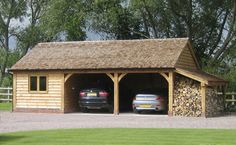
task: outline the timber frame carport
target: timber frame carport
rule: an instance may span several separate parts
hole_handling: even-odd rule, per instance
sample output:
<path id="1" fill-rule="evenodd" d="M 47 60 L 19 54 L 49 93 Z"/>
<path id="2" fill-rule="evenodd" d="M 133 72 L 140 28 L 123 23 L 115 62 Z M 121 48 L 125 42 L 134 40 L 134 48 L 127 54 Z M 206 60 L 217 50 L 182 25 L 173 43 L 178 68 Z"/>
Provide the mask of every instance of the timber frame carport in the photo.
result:
<path id="1" fill-rule="evenodd" d="M 127 73 L 107 73 L 107 74 L 112 80 L 114 84 L 114 114 L 117 115 L 119 114 L 119 83 L 121 80 Z M 171 108 L 170 106 L 172 106 L 173 91 L 173 72 L 163 73 L 165 72 L 160 72 L 159 74 L 163 76 L 168 82 L 169 90 L 169 95 L 168 99 L 169 97 L 168 103 L 169 101 L 169 112 L 170 114 L 172 111 L 172 107 Z M 148 72 L 143 72 L 146 73 Z M 148 73 L 150 73 L 149 71 Z M 155 73 L 154 71 L 153 73 Z"/>
<path id="2" fill-rule="evenodd" d="M 113 81 L 114 85 L 114 115 L 118 115 L 119 113 L 119 83 L 123 77 L 124 77 L 129 73 L 158 73 L 166 79 L 168 83 L 169 90 L 168 95 L 169 93 L 169 99 L 168 101 L 170 105 L 169 104 L 169 113 L 171 114 L 172 110 L 172 107 L 171 108 L 170 106 L 172 106 L 173 91 L 173 74 L 174 74 L 173 72 L 169 72 L 149 71 L 125 71 L 125 73 L 119 72 L 113 72 L 115 73 L 110 72 L 105 74 Z M 72 73 L 65 75 L 65 82 L 67 81 L 69 77 L 73 75 Z"/>
<path id="3" fill-rule="evenodd" d="M 68 112 L 66 108 L 70 108 L 70 104 L 75 100 L 70 100 L 65 92 L 65 84 L 73 74 L 106 74 L 112 81 L 114 85 L 114 114 L 119 115 L 119 83 L 126 75 L 131 73 L 136 74 L 140 73 L 151 74 L 160 74 L 168 83 L 168 115 L 195 116 L 211 116 L 214 109 L 209 105 L 218 98 L 206 95 L 210 90 L 219 88 L 224 88 L 227 82 L 217 77 L 206 73 L 201 70 L 190 43 L 187 38 L 174 38 L 172 39 L 157 39 L 135 40 L 122 40 L 100 41 L 63 42 L 54 42 L 40 43 L 14 65 L 11 69 L 13 73 L 13 111 L 61 112 Z M 198 106 L 192 113 L 185 115 L 177 112 L 182 108 L 187 106 L 180 106 L 176 97 L 179 88 L 176 88 L 180 82 L 184 83 L 185 80 L 191 84 L 196 83 L 195 87 L 200 89 L 195 90 L 197 94 L 193 100 L 194 106 Z M 33 92 L 29 90 L 31 76 L 38 78 L 42 77 L 46 78 L 46 91 L 42 92 L 38 90 Z M 217 101 L 211 106 L 221 106 L 221 101 Z M 183 93 L 181 97 L 183 102 L 188 101 Z M 182 80 L 175 79 L 182 76 Z M 191 90 L 191 86 L 186 86 Z M 205 98 L 212 98 L 208 100 Z M 222 110 L 217 111 L 221 112 Z"/>
<path id="4" fill-rule="evenodd" d="M 65 75 L 65 82 L 67 81 L 69 77 L 73 75 L 74 73 L 78 74 L 83 73 L 95 74 L 99 73 L 104 73 L 112 80 L 114 87 L 113 85 L 114 91 L 114 115 L 119 115 L 119 83 L 127 74 L 134 73 L 156 74 L 155 73 L 159 74 L 164 78 L 165 78 L 168 83 L 168 115 L 171 116 L 173 115 L 173 105 L 174 89 L 174 85 L 175 75 L 178 74 L 185 76 L 199 82 L 200 84 L 201 96 L 202 115 L 200 116 L 205 116 L 206 110 L 206 92 L 207 86 L 212 86 L 223 92 L 223 94 L 225 93 L 225 89 L 227 82 L 218 78 L 198 70 L 196 73 L 196 70 L 181 69 L 177 68 L 179 69 L 173 69 L 159 70 L 155 71 L 153 70 L 142 70 L 136 71 L 138 70 L 130 71 L 132 70 L 127 70 L 112 72 L 111 70 L 103 71 L 73 71 Z"/>

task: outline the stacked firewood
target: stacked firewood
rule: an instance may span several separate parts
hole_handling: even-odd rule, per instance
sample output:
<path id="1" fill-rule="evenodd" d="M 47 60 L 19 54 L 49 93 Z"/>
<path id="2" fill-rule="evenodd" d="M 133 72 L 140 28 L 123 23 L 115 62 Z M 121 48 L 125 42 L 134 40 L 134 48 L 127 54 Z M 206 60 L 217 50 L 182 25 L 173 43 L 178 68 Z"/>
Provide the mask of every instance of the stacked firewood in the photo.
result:
<path id="1" fill-rule="evenodd" d="M 224 97 L 223 95 L 219 95 L 217 94 L 217 90 L 212 88 L 207 88 L 206 93 L 206 116 L 209 117 L 221 115 L 224 111 Z"/>
<path id="2" fill-rule="evenodd" d="M 200 83 L 197 82 L 191 79 L 178 75 L 177 75 L 175 79 L 174 88 L 173 108 L 173 115 L 178 116 L 191 116 L 196 117 L 201 116 L 201 102 L 200 87 Z"/>

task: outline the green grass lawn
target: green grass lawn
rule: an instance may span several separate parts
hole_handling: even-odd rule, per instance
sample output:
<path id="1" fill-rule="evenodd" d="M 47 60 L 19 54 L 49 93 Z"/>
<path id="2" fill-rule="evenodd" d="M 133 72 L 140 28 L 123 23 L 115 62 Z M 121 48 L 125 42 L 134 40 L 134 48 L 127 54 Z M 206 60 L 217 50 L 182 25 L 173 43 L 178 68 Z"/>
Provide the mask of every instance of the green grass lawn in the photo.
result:
<path id="1" fill-rule="evenodd" d="M 0 145 L 236 145 L 236 130 L 210 129 L 120 129 L 118 128 L 114 129 L 77 129 L 55 130 L 42 131 L 24 132 L 10 133 L 4 134 L 0 134 Z"/>
<path id="2" fill-rule="evenodd" d="M 0 111 L 11 111 L 12 107 L 12 103 L 0 103 Z"/>

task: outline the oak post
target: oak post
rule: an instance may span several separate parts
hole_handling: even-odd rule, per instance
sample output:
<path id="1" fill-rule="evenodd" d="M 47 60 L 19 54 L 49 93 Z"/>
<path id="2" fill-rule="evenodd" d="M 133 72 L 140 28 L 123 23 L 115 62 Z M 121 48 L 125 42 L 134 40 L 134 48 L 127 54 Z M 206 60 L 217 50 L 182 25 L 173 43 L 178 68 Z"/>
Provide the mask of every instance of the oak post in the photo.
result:
<path id="1" fill-rule="evenodd" d="M 66 75 L 62 74 L 61 83 L 61 111 L 64 112 L 65 112 L 65 76 Z"/>
<path id="2" fill-rule="evenodd" d="M 206 117 L 206 87 L 205 83 L 201 83 L 201 101 L 202 111 L 202 115 L 200 116 L 205 117 Z"/>
<path id="3" fill-rule="evenodd" d="M 224 109 L 225 111 L 227 107 L 226 100 L 226 92 L 225 94 L 226 87 L 224 86 L 220 86 L 219 89 L 221 90 L 218 91 L 217 89 L 218 92 L 222 92 L 223 99 Z"/>
<path id="4" fill-rule="evenodd" d="M 119 77 L 117 72 L 116 74 L 115 72 L 114 77 L 114 115 L 118 115 L 119 113 L 119 82 L 118 77 Z"/>
<path id="5" fill-rule="evenodd" d="M 169 72 L 168 87 L 169 87 L 168 92 L 169 94 L 168 105 L 169 103 L 168 107 L 169 107 L 168 111 L 168 115 L 171 116 L 173 115 L 173 98 L 174 84 L 174 73 L 173 72 Z"/>
<path id="6" fill-rule="evenodd" d="M 12 100 L 12 112 L 15 110 L 16 106 L 16 86 L 17 88 L 16 83 L 16 78 L 17 80 L 16 76 L 17 78 L 16 73 L 13 73 L 13 88 L 12 95 L 13 93 Z"/>
<path id="7" fill-rule="evenodd" d="M 120 74 L 116 73 L 112 74 L 110 73 L 106 73 L 108 77 L 110 77 L 113 82 L 114 86 L 114 112 L 113 110 L 114 115 L 119 115 L 119 83 L 121 80 L 126 74 L 127 73 L 122 73 Z"/>

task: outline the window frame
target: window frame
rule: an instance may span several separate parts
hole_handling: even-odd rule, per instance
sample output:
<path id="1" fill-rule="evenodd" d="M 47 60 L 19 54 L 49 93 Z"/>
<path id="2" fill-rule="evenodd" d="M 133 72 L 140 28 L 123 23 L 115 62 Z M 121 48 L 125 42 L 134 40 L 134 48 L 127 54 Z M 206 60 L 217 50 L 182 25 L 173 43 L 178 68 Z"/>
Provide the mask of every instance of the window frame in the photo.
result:
<path id="1" fill-rule="evenodd" d="M 40 74 L 32 74 L 28 76 L 28 92 L 31 93 L 39 93 L 44 94 L 48 93 L 48 75 Z M 40 77 L 46 77 L 46 90 L 44 91 L 40 91 Z M 37 79 L 36 78 L 37 84 L 36 86 L 37 90 L 33 91 L 35 90 L 31 90 L 31 77 L 36 77 Z"/>

